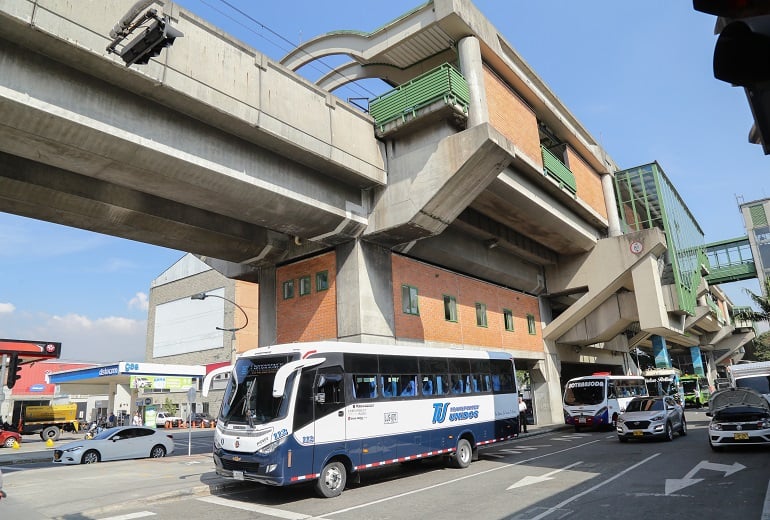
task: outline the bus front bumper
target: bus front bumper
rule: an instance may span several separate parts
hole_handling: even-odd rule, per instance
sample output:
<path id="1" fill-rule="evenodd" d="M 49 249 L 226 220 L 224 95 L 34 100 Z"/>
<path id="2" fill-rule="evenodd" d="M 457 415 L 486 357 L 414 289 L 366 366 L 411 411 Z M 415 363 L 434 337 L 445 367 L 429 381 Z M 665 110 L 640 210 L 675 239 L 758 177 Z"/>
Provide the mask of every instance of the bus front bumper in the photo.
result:
<path id="1" fill-rule="evenodd" d="M 213 457 L 216 473 L 221 476 L 238 480 L 255 482 L 268 485 L 279 486 L 290 483 L 283 476 L 280 470 L 280 466 L 274 463 L 266 464 L 259 462 L 254 456 L 247 454 L 231 453 L 221 450 L 213 452 Z"/>

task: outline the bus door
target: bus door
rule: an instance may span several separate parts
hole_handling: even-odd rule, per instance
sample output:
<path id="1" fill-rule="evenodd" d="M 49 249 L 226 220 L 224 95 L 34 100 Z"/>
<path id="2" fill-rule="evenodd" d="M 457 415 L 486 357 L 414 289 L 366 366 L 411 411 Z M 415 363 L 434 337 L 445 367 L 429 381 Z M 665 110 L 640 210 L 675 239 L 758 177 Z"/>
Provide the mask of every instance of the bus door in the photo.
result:
<path id="1" fill-rule="evenodd" d="M 346 435 L 346 425 L 344 379 L 341 367 L 318 368 L 315 380 L 313 397 L 314 405 L 315 428 L 314 435 L 315 442 L 314 461 L 314 466 L 318 471 L 330 452 L 345 451 Z"/>

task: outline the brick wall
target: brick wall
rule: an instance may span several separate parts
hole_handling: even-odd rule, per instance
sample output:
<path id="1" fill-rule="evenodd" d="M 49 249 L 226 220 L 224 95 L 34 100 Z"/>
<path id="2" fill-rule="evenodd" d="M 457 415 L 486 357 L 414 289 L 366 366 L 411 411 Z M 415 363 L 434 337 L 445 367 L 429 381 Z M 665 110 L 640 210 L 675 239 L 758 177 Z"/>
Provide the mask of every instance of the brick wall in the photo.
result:
<path id="1" fill-rule="evenodd" d="M 488 109 L 491 125 L 504 135 L 518 148 L 542 169 L 543 165 L 536 114 L 493 72 L 485 66 L 484 73 Z"/>
<path id="2" fill-rule="evenodd" d="M 542 332 L 537 298 L 515 291 L 441 269 L 398 255 L 392 255 L 393 292 L 396 338 L 412 339 L 470 345 L 496 349 L 501 348 L 543 352 Z M 402 288 L 404 284 L 416 287 L 418 292 L 419 315 L 405 314 L 402 309 Z M 444 295 L 454 296 L 457 303 L 457 322 L 447 321 L 444 314 Z M 476 302 L 487 304 L 487 328 L 476 325 Z M 503 308 L 513 311 L 514 332 L 504 330 Z M 528 334 L 527 314 L 535 316 L 536 334 Z"/>
<path id="3" fill-rule="evenodd" d="M 276 269 L 277 335 L 277 343 L 286 343 L 302 341 L 337 340 L 336 299 L 336 256 L 333 251 L 315 257 L 280 267 Z M 316 274 L 326 270 L 329 289 L 318 291 L 316 285 Z M 304 276 L 310 276 L 310 294 L 300 296 L 299 279 Z M 283 294 L 284 282 L 294 279 L 294 297 L 289 299 L 284 299 Z"/>
<path id="4" fill-rule="evenodd" d="M 234 291 L 235 295 L 234 301 L 242 307 L 249 319 L 248 324 L 243 329 L 238 331 L 236 335 L 235 346 L 236 352 L 243 352 L 258 347 L 258 323 L 259 311 L 258 307 L 259 297 L 259 284 L 242 281 L 235 281 Z M 244 325 L 245 321 L 243 314 L 236 310 L 234 327 L 240 327 Z"/>
<path id="5" fill-rule="evenodd" d="M 575 176 L 577 188 L 577 196 L 585 202 L 598 213 L 607 219 L 607 211 L 604 199 L 601 183 L 601 176 L 594 171 L 571 147 L 567 146 L 566 161 L 567 166 Z"/>

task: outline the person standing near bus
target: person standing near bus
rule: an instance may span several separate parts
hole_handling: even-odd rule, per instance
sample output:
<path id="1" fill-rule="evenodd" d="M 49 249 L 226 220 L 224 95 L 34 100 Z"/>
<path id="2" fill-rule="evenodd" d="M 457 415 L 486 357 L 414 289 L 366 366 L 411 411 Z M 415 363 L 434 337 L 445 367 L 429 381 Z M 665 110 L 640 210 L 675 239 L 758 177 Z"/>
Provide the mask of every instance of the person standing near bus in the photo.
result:
<path id="1" fill-rule="evenodd" d="M 520 432 L 527 433 L 527 406 L 525 401 L 524 401 L 522 396 L 519 396 L 519 416 Z"/>

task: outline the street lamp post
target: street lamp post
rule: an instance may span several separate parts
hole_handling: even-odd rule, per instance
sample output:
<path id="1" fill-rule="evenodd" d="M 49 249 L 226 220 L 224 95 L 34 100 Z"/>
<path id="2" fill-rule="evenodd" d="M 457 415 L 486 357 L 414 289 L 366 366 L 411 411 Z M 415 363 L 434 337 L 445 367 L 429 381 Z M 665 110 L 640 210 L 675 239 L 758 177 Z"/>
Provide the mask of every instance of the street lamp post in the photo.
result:
<path id="1" fill-rule="evenodd" d="M 231 361 L 233 361 L 236 355 L 234 342 L 236 338 L 236 332 L 242 330 L 248 325 L 249 321 L 248 315 L 242 307 L 232 300 L 225 297 L 213 294 L 207 294 L 203 292 L 195 294 L 190 297 L 193 300 L 203 300 L 209 297 L 219 298 L 232 304 L 242 312 L 245 318 L 245 322 L 241 327 L 228 328 L 216 327 L 216 329 L 226 332 L 230 332 L 232 334 L 231 339 Z"/>

